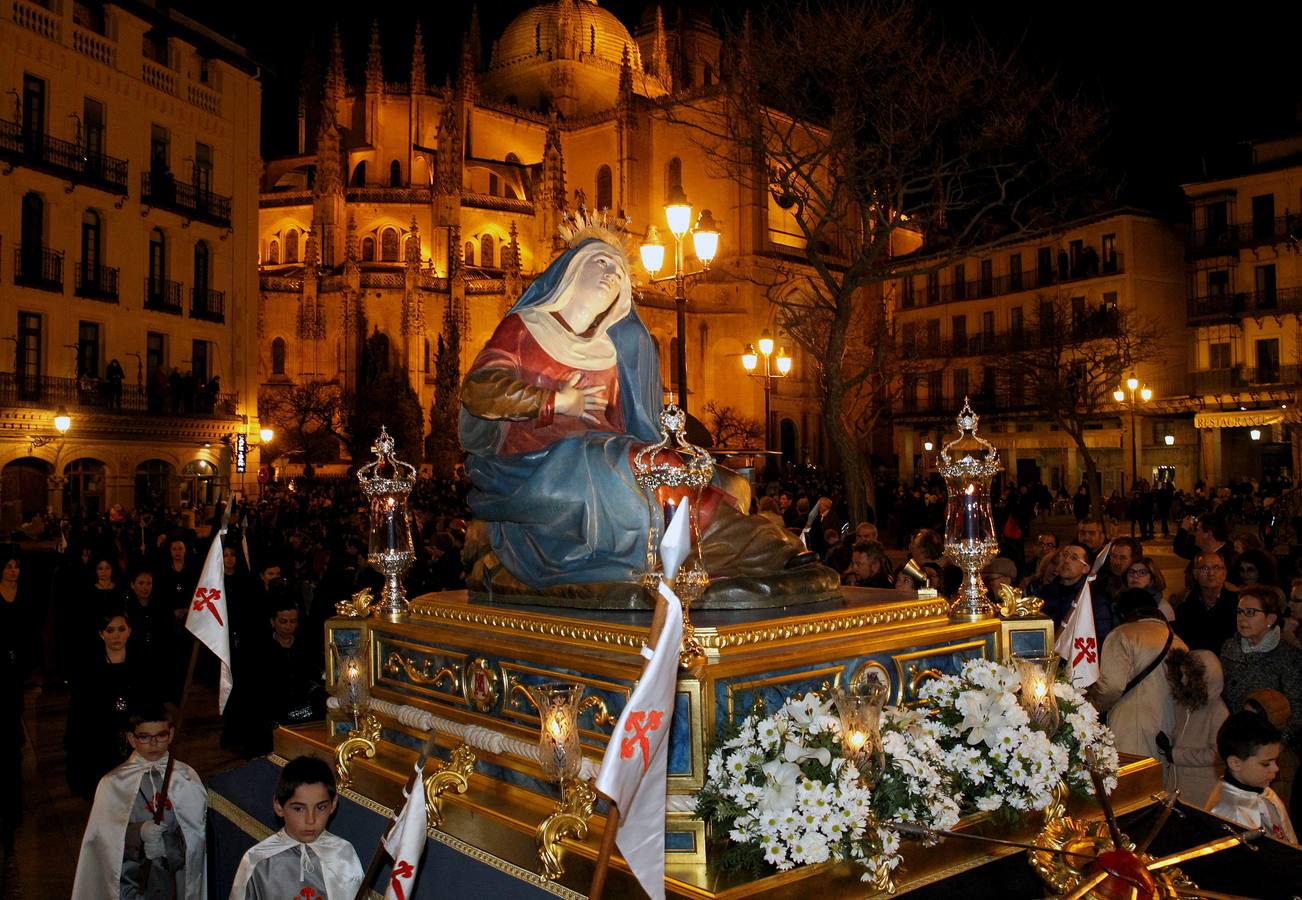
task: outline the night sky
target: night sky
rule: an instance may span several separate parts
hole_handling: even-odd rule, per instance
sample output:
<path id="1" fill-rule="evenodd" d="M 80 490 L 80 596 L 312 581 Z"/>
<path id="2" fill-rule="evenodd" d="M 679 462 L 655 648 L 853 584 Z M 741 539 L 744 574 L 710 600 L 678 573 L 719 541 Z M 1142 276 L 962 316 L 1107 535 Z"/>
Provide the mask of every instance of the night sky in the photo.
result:
<path id="1" fill-rule="evenodd" d="M 1123 197 L 1133 204 L 1173 212 L 1179 209 L 1179 181 L 1198 178 L 1248 137 L 1271 135 L 1298 128 L 1298 109 L 1302 91 L 1302 66 L 1288 44 L 1297 35 L 1292 17 L 1280 14 L 1292 4 L 1267 5 L 1237 16 L 1231 8 L 1174 7 L 1162 14 L 1143 2 L 1066 4 L 1012 0 L 987 5 L 946 0 L 928 5 L 947 27 L 960 32 L 977 27 L 1001 45 L 1020 46 L 1028 61 L 1041 72 L 1056 72 L 1062 90 L 1079 91 L 1110 109 L 1112 126 L 1103 161 L 1125 185 Z M 314 4 L 309 16 L 301 5 L 262 4 L 258 18 L 247 16 L 247 5 L 180 0 L 175 6 L 240 43 L 265 66 L 263 152 L 268 158 L 292 152 L 299 76 L 306 54 L 317 53 L 323 64 L 334 23 L 340 23 L 350 81 L 361 81 L 372 18 L 379 7 L 386 64 L 388 80 L 407 81 L 416 9 L 395 3 L 381 6 L 328 0 Z M 455 68 L 471 5 L 421 5 L 429 81 L 441 84 L 445 73 Z M 485 60 L 492 40 L 528 2 L 485 2 L 480 5 Z M 647 5 L 638 0 L 603 0 L 632 30 Z M 736 19 L 750 4 L 735 1 L 710 4 L 717 20 Z"/>

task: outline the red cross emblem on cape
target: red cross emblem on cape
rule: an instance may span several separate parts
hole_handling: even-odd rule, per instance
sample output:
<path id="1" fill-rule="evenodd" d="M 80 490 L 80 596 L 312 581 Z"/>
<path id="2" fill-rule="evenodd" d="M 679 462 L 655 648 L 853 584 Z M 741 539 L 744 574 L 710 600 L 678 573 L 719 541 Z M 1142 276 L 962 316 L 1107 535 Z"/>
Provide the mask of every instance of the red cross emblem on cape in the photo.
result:
<path id="1" fill-rule="evenodd" d="M 216 608 L 215 603 L 221 596 L 221 590 L 216 588 L 197 587 L 193 607 L 195 611 L 202 611 L 206 609 L 212 613 L 218 624 L 224 627 L 224 624 Z"/>
<path id="2" fill-rule="evenodd" d="M 1096 640 L 1092 637 L 1087 638 L 1083 637 L 1079 637 L 1075 639 L 1074 646 L 1078 651 L 1072 662 L 1073 667 L 1077 665 L 1083 660 L 1088 663 L 1094 663 L 1096 660 Z"/>
<path id="3" fill-rule="evenodd" d="M 295 897 L 294 900 L 315 900 L 315 898 L 321 897 L 311 886 L 304 886 L 301 890 Z"/>
<path id="4" fill-rule="evenodd" d="M 625 731 L 634 732 L 634 736 L 630 738 L 622 738 L 620 758 L 628 759 L 633 757 L 634 753 L 640 750 L 643 760 L 644 775 L 649 766 L 649 747 L 648 734 L 659 728 L 663 720 L 663 711 L 653 710 L 649 712 L 635 711 L 630 713 L 626 720 Z"/>
<path id="5" fill-rule="evenodd" d="M 400 879 L 408 879 L 412 877 L 414 873 L 414 869 L 410 862 L 400 859 L 394 865 L 391 878 L 391 886 L 399 900 L 407 900 Z"/>
<path id="6" fill-rule="evenodd" d="M 146 811 L 152 814 L 156 811 L 158 802 L 161 796 L 161 791 L 156 793 L 152 799 L 146 799 L 145 806 Z M 169 811 L 173 811 L 173 805 L 170 799 L 163 800 L 165 810 Z"/>

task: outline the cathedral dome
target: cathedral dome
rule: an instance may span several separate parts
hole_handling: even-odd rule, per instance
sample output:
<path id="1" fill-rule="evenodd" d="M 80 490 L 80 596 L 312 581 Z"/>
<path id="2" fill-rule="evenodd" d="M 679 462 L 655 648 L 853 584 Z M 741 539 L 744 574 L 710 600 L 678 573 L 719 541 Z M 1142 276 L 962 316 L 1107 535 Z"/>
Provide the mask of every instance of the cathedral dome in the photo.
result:
<path id="1" fill-rule="evenodd" d="M 599 61 L 619 66 L 626 47 L 629 53 L 633 72 L 640 72 L 642 68 L 639 47 L 627 29 L 613 13 L 600 7 L 595 0 L 552 0 L 538 4 L 516 17 L 507 27 L 495 45 L 489 67 L 490 71 L 533 60 L 567 59 Z"/>

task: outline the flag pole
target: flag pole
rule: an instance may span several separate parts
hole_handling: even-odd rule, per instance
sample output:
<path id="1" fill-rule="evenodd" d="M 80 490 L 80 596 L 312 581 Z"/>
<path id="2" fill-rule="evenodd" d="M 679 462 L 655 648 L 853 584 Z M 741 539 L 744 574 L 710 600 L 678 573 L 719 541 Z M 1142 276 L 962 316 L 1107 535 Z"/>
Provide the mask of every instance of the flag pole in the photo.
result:
<path id="1" fill-rule="evenodd" d="M 615 803 L 606 798 L 610 803 L 599 851 L 595 862 L 589 892 L 589 900 L 601 900 L 603 892 L 610 859 L 614 849 L 620 818 L 619 809 Z M 657 590 L 656 595 L 656 603 L 647 643 L 650 650 L 654 652 L 657 647 L 667 616 L 668 604 Z M 643 664 L 643 675 L 649 661 Z"/>
<path id="2" fill-rule="evenodd" d="M 380 840 L 365 871 L 354 900 L 364 900 L 387 855 L 384 845 L 385 838 L 400 812 L 400 808 L 396 808 L 393 812 L 381 833 Z M 437 732 L 432 728 L 420 750 L 415 767 L 415 782 L 412 787 L 413 791 L 422 789 L 421 785 L 425 763 L 434 748 Z"/>

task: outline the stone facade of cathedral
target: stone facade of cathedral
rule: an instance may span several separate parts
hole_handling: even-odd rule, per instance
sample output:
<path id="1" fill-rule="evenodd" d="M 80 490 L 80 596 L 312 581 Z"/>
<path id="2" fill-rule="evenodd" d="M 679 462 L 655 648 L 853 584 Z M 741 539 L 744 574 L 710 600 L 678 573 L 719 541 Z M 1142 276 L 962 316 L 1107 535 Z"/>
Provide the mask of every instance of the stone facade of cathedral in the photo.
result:
<path id="1" fill-rule="evenodd" d="M 322 101 L 308 97 L 300 107 L 300 153 L 266 163 L 260 206 L 258 360 L 263 403 L 290 384 L 318 380 L 354 390 L 365 366 L 405 370 L 427 416 L 433 400 L 437 338 L 459 324 L 462 372 L 510 305 L 559 250 L 554 237 L 562 214 L 582 197 L 589 208 L 623 211 L 638 234 L 654 223 L 671 245 L 662 207 L 672 187 L 684 189 L 695 210 L 710 209 L 722 230 L 719 255 L 708 276 L 690 289 L 686 333 L 689 411 L 703 419 L 706 399 L 762 420 L 765 397 L 761 380 L 745 378 L 740 354 L 766 328 L 778 331 L 762 288 L 746 278 L 761 257 L 797 258 L 801 245 L 766 192 L 718 175 L 689 120 L 691 107 L 728 88 L 725 74 L 739 47 L 705 22 L 680 18 L 669 26 L 654 6 L 634 32 L 591 0 L 551 0 L 520 13 L 483 55 L 477 19 L 471 21 L 457 74 L 444 87 L 429 85 L 420 26 L 412 37 L 410 68 L 402 84 L 385 78 L 379 27 L 373 28 L 363 84 L 347 84 L 338 37 L 327 62 Z M 792 461 L 823 458 L 810 365 L 797 352 L 792 374 L 772 387 L 772 443 Z M 666 390 L 673 384 L 676 327 L 673 289 L 650 285 L 633 252 L 634 279 L 644 285 L 638 308 L 659 346 Z M 685 268 L 699 269 L 688 239 Z"/>

